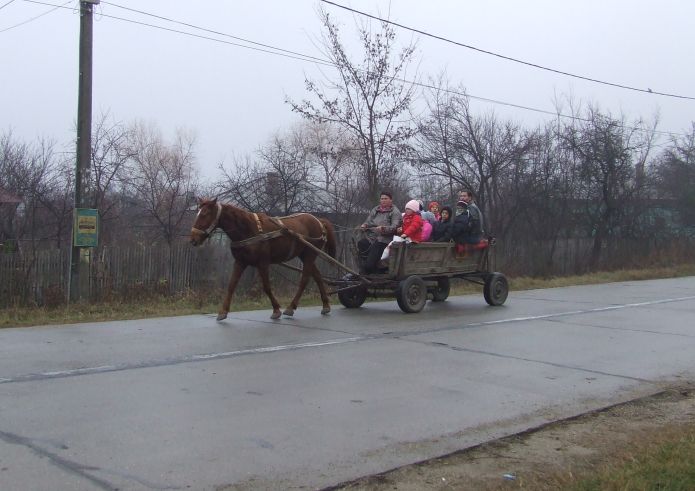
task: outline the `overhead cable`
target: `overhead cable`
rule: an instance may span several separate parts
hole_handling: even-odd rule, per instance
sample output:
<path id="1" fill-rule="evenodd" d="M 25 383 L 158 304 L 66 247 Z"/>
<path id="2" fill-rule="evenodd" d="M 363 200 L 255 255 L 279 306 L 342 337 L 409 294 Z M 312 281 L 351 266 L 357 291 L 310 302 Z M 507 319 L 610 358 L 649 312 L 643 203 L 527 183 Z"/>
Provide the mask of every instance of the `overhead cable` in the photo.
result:
<path id="1" fill-rule="evenodd" d="M 0 33 L 2 33 L 23 25 L 27 24 L 44 16 L 51 13 L 56 10 L 60 8 L 67 8 L 64 6 L 72 2 L 72 0 L 69 0 L 61 5 L 47 4 L 42 4 L 50 6 L 55 7 L 43 13 L 19 23 L 6 28 L 0 30 Z M 2 8 L 8 5 L 15 0 L 11 0 L 5 4 L 1 8 Z M 39 2 L 32 2 L 35 3 L 41 3 Z M 26 0 L 24 1 L 30 1 Z"/>
<path id="2" fill-rule="evenodd" d="M 116 16 L 100 13 L 100 17 L 109 18 L 156 29 L 243 48 L 321 65 L 337 68 L 336 64 L 328 60 L 323 60 L 314 56 L 287 50 L 270 45 L 247 40 L 243 41 L 265 47 L 261 48 L 202 35 Z M 587 119 L 523 105 L 477 96 L 467 93 L 410 80 L 394 78 L 394 80 L 411 85 L 429 89 L 433 89 L 485 102 L 549 115 L 562 118 L 587 122 Z M 39 4 L 53 6 L 54 10 L 60 8 L 71 8 L 65 6 L 69 1 L 62 5 L 57 5 L 35 0 L 25 0 L 23 1 Z M 217 34 L 216 32 L 205 28 L 173 20 L 168 20 L 196 29 Z M 686 135 L 680 133 L 661 131 L 653 131 L 657 134 L 682 137 Z M 135 11 L 143 15 L 164 19 L 163 17 L 140 11 Z M 627 129 L 647 132 L 647 130 L 635 127 L 623 126 Z M 241 40 L 240 38 L 222 33 L 218 34 Z M 366 70 L 360 70 L 364 73 L 371 73 Z M 102 2 L 112 4 L 110 2 Z"/>
<path id="3" fill-rule="evenodd" d="M 0 5 L 0 10 L 1 10 L 9 5 L 15 1 L 16 0 L 10 0 L 8 1 L 2 5 Z"/>
<path id="4" fill-rule="evenodd" d="M 456 41 L 418 29 L 395 22 L 355 9 L 339 4 L 329 0 L 319 0 L 325 3 L 385 23 L 429 37 L 443 41 L 469 49 L 506 60 L 562 75 L 596 83 L 639 92 L 668 97 L 691 100 L 695 100 L 695 97 L 656 91 L 649 88 L 645 89 L 601 80 L 564 71 L 547 67 L 490 51 Z"/>

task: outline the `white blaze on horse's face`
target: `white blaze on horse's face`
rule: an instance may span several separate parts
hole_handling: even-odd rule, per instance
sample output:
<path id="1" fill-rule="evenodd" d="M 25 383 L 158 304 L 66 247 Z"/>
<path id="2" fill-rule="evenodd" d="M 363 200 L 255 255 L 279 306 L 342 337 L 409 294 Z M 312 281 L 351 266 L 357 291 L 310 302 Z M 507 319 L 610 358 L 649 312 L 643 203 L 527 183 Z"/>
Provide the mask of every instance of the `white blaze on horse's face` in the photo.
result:
<path id="1" fill-rule="evenodd" d="M 197 246 L 203 243 L 209 235 L 207 231 L 214 221 L 216 216 L 212 206 L 209 202 L 201 203 L 200 208 L 196 216 L 191 232 L 190 241 L 193 246 Z"/>

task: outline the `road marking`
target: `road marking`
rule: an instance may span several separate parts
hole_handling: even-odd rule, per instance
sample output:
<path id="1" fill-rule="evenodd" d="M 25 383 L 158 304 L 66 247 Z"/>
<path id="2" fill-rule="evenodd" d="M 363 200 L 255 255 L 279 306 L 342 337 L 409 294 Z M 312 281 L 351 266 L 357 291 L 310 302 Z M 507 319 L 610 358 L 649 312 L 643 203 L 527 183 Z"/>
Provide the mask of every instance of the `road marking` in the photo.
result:
<path id="1" fill-rule="evenodd" d="M 608 307 L 600 307 L 589 309 L 563 312 L 559 313 L 515 318 L 495 321 L 487 321 L 476 324 L 480 325 L 490 325 L 518 321 L 538 320 L 560 316 L 565 316 L 600 312 L 653 305 L 659 304 L 676 302 L 695 299 L 695 296 L 688 296 L 686 297 L 681 297 L 643 302 L 606 306 Z"/>
<path id="2" fill-rule="evenodd" d="M 312 342 L 254 348 L 224 352 L 204 354 L 188 355 L 180 357 L 116 365 L 105 365 L 94 367 L 84 367 L 76 369 L 24 374 L 9 378 L 0 378 L 0 384 L 36 381 L 61 378 L 65 378 L 85 375 L 107 373 L 142 368 L 149 368 L 174 365 L 193 362 L 229 358 L 246 355 L 287 351 L 341 344 L 362 341 L 370 338 L 370 336 L 361 336 L 357 337 L 341 338 L 318 342 Z"/>
<path id="3" fill-rule="evenodd" d="M 695 299 L 695 296 L 681 297 L 617 305 L 531 316 L 518 317 L 442 327 L 402 333 L 371 334 L 323 341 L 271 346 L 215 353 L 189 355 L 173 358 L 114 365 L 105 365 L 93 367 L 84 367 L 76 369 L 44 372 L 18 375 L 14 377 L 0 378 L 0 384 L 17 383 L 113 372 L 135 369 L 157 367 L 202 361 L 207 361 L 249 355 L 296 350 L 343 344 L 369 340 L 396 338 L 401 338 L 458 329 L 546 319 L 558 317 L 578 315 L 677 302 Z"/>

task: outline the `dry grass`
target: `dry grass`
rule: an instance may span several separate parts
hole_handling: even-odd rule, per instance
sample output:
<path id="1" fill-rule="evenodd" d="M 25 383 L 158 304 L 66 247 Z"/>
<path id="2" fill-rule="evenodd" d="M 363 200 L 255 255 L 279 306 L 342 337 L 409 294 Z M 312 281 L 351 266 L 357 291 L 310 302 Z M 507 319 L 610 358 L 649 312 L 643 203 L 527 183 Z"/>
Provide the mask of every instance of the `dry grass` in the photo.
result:
<path id="1" fill-rule="evenodd" d="M 76 304 L 51 308 L 43 307 L 10 307 L 0 310 L 0 328 L 116 320 L 209 313 L 217 312 L 223 293 L 218 291 L 205 294 L 193 293 L 172 296 L 154 295 L 148 298 L 125 301 L 117 300 L 105 302 Z M 564 286 L 687 276 L 695 275 L 695 263 L 675 266 L 634 270 L 623 270 L 597 273 L 580 276 L 541 278 L 519 277 L 510 279 L 510 290 L 519 290 L 560 287 Z M 263 293 L 253 297 L 235 297 L 232 306 L 233 310 L 255 310 L 270 309 L 268 301 Z M 456 280 L 452 285 L 451 295 L 457 295 L 480 292 L 481 286 Z M 317 292 L 307 290 L 302 299 L 302 306 L 321 305 Z M 287 305 L 290 299 L 289 295 L 278 295 L 281 305 Z"/>
<path id="2" fill-rule="evenodd" d="M 638 490 L 689 491 L 695 489 L 695 424 L 669 424 L 658 427 L 643 429 L 632 434 L 623 435 L 619 445 L 602 444 L 593 448 L 588 456 L 572 459 L 572 464 L 565 464 L 562 469 L 554 469 L 546 464 L 545 470 L 541 467 L 528 473 L 517 483 L 518 487 L 542 491 L 561 490 L 573 491 Z"/>
<path id="3" fill-rule="evenodd" d="M 473 490 L 490 491 L 520 489 L 539 491 L 659 490 L 682 491 L 695 489 L 695 394 L 691 387 L 676 387 L 657 394 L 547 425 L 540 429 L 503 438 L 441 457 L 339 485 L 335 490 L 366 491 Z"/>

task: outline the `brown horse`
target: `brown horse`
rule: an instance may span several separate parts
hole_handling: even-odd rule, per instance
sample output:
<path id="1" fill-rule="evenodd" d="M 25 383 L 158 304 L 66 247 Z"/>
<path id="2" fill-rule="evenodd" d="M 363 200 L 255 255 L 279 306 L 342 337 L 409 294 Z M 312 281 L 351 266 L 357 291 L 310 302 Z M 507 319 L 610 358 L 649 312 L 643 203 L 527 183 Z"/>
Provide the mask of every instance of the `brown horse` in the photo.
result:
<path id="1" fill-rule="evenodd" d="M 262 213 L 251 213 L 229 204 L 219 204 L 215 198 L 211 200 L 199 200 L 199 210 L 192 228 L 190 240 L 194 246 L 202 244 L 216 228 L 222 229 L 231 241 L 231 249 L 235 262 L 227 293 L 217 317 L 218 322 L 225 319 L 229 311 L 232 296 L 243 273 L 247 266 L 255 266 L 260 274 L 264 291 L 270 299 L 273 308 L 272 319 L 280 318 L 280 305 L 271 290 L 269 275 L 270 264 L 282 263 L 296 257 L 300 258 L 303 264 L 299 287 L 295 296 L 283 314 L 291 317 L 298 306 L 299 300 L 311 276 L 317 282 L 323 305 L 322 314 L 328 314 L 330 310 L 329 298 L 320 272 L 315 263 L 318 253 L 300 240 L 295 233 L 319 249 L 325 250 L 331 257 L 335 257 L 336 247 L 336 239 L 333 225 L 327 220 L 304 212 L 286 217 L 274 218 Z"/>

